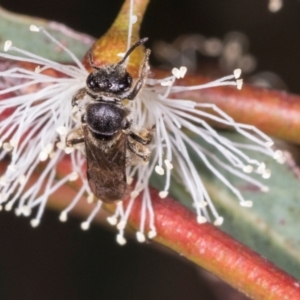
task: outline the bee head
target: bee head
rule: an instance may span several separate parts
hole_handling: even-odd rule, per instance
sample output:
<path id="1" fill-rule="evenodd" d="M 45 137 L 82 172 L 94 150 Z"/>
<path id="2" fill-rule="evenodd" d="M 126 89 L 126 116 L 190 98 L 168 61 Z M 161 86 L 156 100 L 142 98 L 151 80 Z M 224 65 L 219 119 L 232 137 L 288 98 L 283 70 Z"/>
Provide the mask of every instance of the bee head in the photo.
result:
<path id="1" fill-rule="evenodd" d="M 96 68 L 87 78 L 86 83 L 88 88 L 91 92 L 96 94 L 104 92 L 105 93 L 112 93 L 117 95 L 126 91 L 130 89 L 132 85 L 132 78 L 131 76 L 122 65 L 117 64 L 115 65 L 111 65 L 100 68 Z"/>
<path id="2" fill-rule="evenodd" d="M 118 95 L 129 90 L 132 85 L 132 76 L 126 71 L 125 64 L 126 60 L 133 50 L 140 45 L 145 43 L 149 38 L 143 38 L 133 45 L 125 54 L 121 61 L 116 64 L 104 66 L 99 68 L 94 64 L 91 52 L 90 50 L 89 55 L 90 65 L 94 68 L 93 72 L 89 74 L 86 81 L 87 87 L 92 94 L 107 93 Z"/>

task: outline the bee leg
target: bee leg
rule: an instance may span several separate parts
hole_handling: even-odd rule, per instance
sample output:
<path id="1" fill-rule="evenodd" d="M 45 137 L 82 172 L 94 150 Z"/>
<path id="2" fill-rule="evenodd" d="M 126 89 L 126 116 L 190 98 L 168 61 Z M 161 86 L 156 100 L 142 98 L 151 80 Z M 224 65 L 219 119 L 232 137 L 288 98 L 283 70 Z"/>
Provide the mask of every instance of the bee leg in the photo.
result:
<path id="1" fill-rule="evenodd" d="M 143 145 L 137 141 L 128 139 L 127 142 L 127 148 L 134 154 L 138 157 L 142 159 L 143 161 L 148 162 L 150 157 L 151 152 L 149 148 L 147 146 Z"/>
<path id="2" fill-rule="evenodd" d="M 137 142 L 142 144 L 143 145 L 148 145 L 152 140 L 152 139 L 156 125 L 154 124 L 151 128 L 150 130 L 142 129 L 138 134 L 132 131 L 129 132 L 129 136 Z"/>
<path id="3" fill-rule="evenodd" d="M 144 59 L 139 72 L 139 78 L 134 87 L 134 88 L 124 95 L 122 100 L 126 99 L 130 100 L 134 100 L 137 95 L 143 86 L 145 82 L 147 75 L 148 68 L 148 64 L 149 56 L 151 52 L 150 49 L 146 49 Z"/>
<path id="4" fill-rule="evenodd" d="M 151 142 L 153 134 L 153 128 L 149 131 L 144 129 L 138 133 L 130 132 L 128 136 L 127 142 L 127 146 L 129 150 L 142 159 L 146 162 L 149 160 L 151 152 L 147 145 Z"/>
<path id="5" fill-rule="evenodd" d="M 147 132 L 147 136 L 144 136 L 146 137 L 140 135 L 133 132 L 130 132 L 129 135 L 132 139 L 139 143 L 143 145 L 147 145 L 151 142 L 152 138 L 152 135 L 149 134 L 149 132 Z"/>
<path id="6" fill-rule="evenodd" d="M 80 100 L 84 100 L 83 99 L 85 96 L 87 92 L 86 88 L 83 88 L 79 89 L 73 97 L 72 100 L 72 106 L 78 106 Z"/>
<path id="7" fill-rule="evenodd" d="M 66 146 L 69 147 L 73 147 L 79 144 L 85 143 L 84 142 L 84 133 L 82 128 L 81 126 L 79 127 L 74 129 L 67 134 L 66 139 Z"/>

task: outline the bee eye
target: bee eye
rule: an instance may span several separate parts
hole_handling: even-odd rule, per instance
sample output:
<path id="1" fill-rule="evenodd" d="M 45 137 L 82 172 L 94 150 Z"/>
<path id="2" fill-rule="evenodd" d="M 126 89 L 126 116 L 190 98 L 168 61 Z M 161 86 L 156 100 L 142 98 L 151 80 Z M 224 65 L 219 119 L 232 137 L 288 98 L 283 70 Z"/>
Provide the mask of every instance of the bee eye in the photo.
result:
<path id="1" fill-rule="evenodd" d="M 122 123 L 121 126 L 122 124 L 122 129 L 125 130 L 129 128 L 130 128 L 131 123 L 126 119 L 123 119 Z"/>
<path id="2" fill-rule="evenodd" d="M 127 73 L 126 79 L 128 84 L 131 85 L 132 81 L 132 77 L 128 74 Z"/>
<path id="3" fill-rule="evenodd" d="M 119 82 L 119 86 L 120 90 L 126 91 L 127 90 L 131 87 L 132 83 L 132 78 L 130 74 L 128 73 L 126 73 L 123 79 Z"/>
<path id="4" fill-rule="evenodd" d="M 110 89 L 112 85 L 110 81 L 109 80 L 105 80 L 104 83 L 104 87 L 108 88 L 109 89 Z"/>
<path id="5" fill-rule="evenodd" d="M 88 87 L 89 88 L 93 90 L 95 87 L 99 86 L 97 84 L 97 83 L 91 75 L 89 76 L 88 77 L 86 82 Z"/>

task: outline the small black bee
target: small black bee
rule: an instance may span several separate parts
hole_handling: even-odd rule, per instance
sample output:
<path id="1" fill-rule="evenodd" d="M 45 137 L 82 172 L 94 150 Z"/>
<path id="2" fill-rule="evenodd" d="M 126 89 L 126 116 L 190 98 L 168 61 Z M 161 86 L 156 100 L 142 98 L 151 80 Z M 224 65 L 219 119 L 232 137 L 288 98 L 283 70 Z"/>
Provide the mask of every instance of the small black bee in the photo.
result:
<path id="1" fill-rule="evenodd" d="M 99 68 L 95 66 L 92 58 L 91 51 L 89 54 L 90 64 L 94 71 L 87 76 L 86 87 L 79 90 L 72 99 L 72 106 L 77 106 L 81 114 L 81 126 L 71 131 L 66 138 L 66 145 L 69 147 L 75 146 L 83 149 L 87 160 L 87 176 L 91 190 L 97 198 L 107 203 L 123 200 L 129 195 L 130 189 L 126 180 L 126 166 L 130 165 L 137 159 L 141 159 L 146 162 L 149 161 L 150 151 L 147 145 L 151 142 L 152 135 L 151 131 L 143 130 L 137 134 L 131 130 L 132 120 L 129 119 L 130 110 L 122 104 L 122 100 L 134 100 L 144 84 L 147 75 L 148 61 L 150 53 L 149 49 L 145 50 L 145 55 L 139 71 L 139 76 L 133 87 L 133 77 L 129 74 L 124 66 L 127 58 L 133 50 L 146 42 L 149 38 L 143 38 L 133 45 L 126 53 L 122 60 L 116 64 L 108 65 Z"/>

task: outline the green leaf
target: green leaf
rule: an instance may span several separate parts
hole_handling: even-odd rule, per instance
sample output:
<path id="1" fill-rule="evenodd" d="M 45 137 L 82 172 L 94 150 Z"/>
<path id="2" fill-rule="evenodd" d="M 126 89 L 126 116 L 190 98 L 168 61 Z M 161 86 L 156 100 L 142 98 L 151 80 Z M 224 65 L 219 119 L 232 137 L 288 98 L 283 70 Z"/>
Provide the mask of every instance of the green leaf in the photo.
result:
<path id="1" fill-rule="evenodd" d="M 241 207 L 235 195 L 207 169 L 195 154 L 191 151 L 190 153 L 193 161 L 198 170 L 201 174 L 201 177 L 220 215 L 224 217 L 224 223 L 221 227 L 221 229 L 259 253 L 296 278 L 300 279 L 300 236 L 299 232 L 300 228 L 300 181 L 293 173 L 286 164 L 280 164 L 271 158 L 259 153 L 252 151 L 245 151 L 250 157 L 266 163 L 267 168 L 271 170 L 271 177 L 266 180 L 255 174 L 251 174 L 270 188 L 269 192 L 262 192 L 258 190 L 254 186 L 227 172 L 219 169 L 232 184 L 242 193 L 246 200 L 253 200 L 253 208 Z M 184 190 L 180 184 L 172 183 L 170 192 L 175 199 L 178 199 L 193 210 L 192 201 L 188 193 Z M 221 134 L 225 137 L 240 143 L 249 143 L 246 138 L 238 134 L 231 132 L 222 132 Z M 208 144 L 204 147 L 222 159 L 219 153 Z M 203 145 L 203 140 L 196 136 L 192 138 Z"/>
<path id="2" fill-rule="evenodd" d="M 82 58 L 93 43 L 94 39 L 86 35 L 75 32 L 64 25 L 56 22 L 47 21 L 42 19 L 19 15 L 7 11 L 0 7 L 0 49 L 2 49 L 6 40 L 11 40 L 14 46 L 42 56 L 55 61 L 62 62 L 70 62 L 72 61 L 69 55 L 60 49 L 44 35 L 39 32 L 31 32 L 28 27 L 33 24 L 38 26 L 42 26 L 48 31 L 65 46 L 67 46 L 78 58 Z"/>

